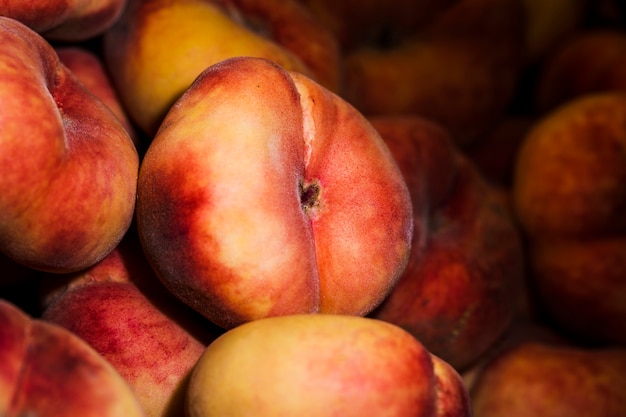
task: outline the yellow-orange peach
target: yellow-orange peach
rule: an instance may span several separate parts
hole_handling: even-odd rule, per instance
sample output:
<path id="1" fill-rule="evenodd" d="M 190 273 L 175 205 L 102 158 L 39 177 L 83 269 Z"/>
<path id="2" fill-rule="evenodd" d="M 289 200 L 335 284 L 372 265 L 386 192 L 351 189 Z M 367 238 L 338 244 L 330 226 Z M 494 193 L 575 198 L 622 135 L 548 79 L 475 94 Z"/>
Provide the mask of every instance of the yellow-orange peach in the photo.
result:
<path id="1" fill-rule="evenodd" d="M 118 92 L 131 117 L 143 131 L 151 137 L 156 131 L 163 117 L 173 103 L 205 68 L 227 58 L 238 56 L 252 56 L 270 59 L 289 70 L 295 70 L 311 76 L 331 90 L 339 89 L 339 53 L 336 41 L 329 31 L 314 20 L 306 10 L 294 0 L 130 0 L 123 14 L 116 24 L 103 35 L 104 58 Z"/>
<path id="2" fill-rule="evenodd" d="M 465 417 L 471 415 L 467 392 L 458 373 L 448 364 L 430 353 L 410 334 L 398 327 L 388 323 L 362 317 L 325 315 L 285 316 L 261 319 L 244 324 L 225 333 L 208 346 L 192 373 L 187 396 L 188 417 L 300 416 L 315 417 L 345 416 L 414 417 Z"/>

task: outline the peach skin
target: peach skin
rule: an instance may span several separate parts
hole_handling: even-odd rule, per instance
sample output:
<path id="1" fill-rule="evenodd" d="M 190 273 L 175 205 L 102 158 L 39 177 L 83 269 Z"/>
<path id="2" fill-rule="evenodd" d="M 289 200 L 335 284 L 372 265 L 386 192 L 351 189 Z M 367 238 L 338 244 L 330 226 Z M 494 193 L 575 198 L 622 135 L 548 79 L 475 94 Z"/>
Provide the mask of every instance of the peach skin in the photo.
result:
<path id="1" fill-rule="evenodd" d="M 105 68 L 101 58 L 96 52 L 81 46 L 66 46 L 57 46 L 55 50 L 60 60 L 79 80 L 84 85 L 97 97 L 108 106 L 126 129 L 133 140 L 135 147 L 139 150 L 143 148 L 140 138 L 129 118 L 119 99 L 119 95 L 113 86 L 108 73 Z"/>

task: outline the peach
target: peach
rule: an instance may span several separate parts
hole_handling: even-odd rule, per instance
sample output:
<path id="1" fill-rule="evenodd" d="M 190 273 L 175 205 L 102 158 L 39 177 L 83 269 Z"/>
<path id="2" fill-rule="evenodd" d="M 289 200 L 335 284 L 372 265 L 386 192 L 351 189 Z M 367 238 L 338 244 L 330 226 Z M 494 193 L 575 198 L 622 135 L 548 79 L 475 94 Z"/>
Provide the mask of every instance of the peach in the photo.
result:
<path id="1" fill-rule="evenodd" d="M 0 15 L 18 20 L 48 39 L 73 42 L 82 41 L 98 36 L 110 27 L 119 17 L 126 4 L 126 0 L 57 0 L 39 1 L 5 0 L 0 3 Z"/>
<path id="2" fill-rule="evenodd" d="M 34 415 L 42 417 L 96 416 L 101 417 L 141 417 L 145 415 L 137 399 L 128 385 L 109 363 L 84 341 L 66 329 L 39 319 L 33 319 L 16 306 L 0 298 L 0 415 L 8 417 Z"/>
<path id="3" fill-rule="evenodd" d="M 478 360 L 471 367 L 464 369 L 461 375 L 465 385 L 471 393 L 477 380 L 483 371 L 500 355 L 507 351 L 526 343 L 537 343 L 562 346 L 576 346 L 573 342 L 558 332 L 538 317 L 518 317 L 496 343 L 490 347 L 488 351 L 481 355 Z"/>
<path id="4" fill-rule="evenodd" d="M 144 258 L 138 241 L 127 238 L 117 248 L 95 266 L 75 274 L 43 277 L 43 319 L 67 329 L 83 339 L 110 363 L 132 388 L 147 415 L 151 417 L 179 416 L 183 414 L 183 400 L 190 372 L 206 346 L 221 332 L 163 288 Z"/>
<path id="5" fill-rule="evenodd" d="M 209 345 L 193 370 L 187 395 L 187 412 L 189 417 L 236 416 L 307 416 L 311 417 L 354 416 L 458 417 L 471 415 L 467 392 L 458 373 L 444 361 L 432 355 L 412 336 L 397 326 L 377 320 L 354 316 L 322 314 L 318 315 L 298 315 L 266 318 L 246 323 L 225 333 Z"/>
<path id="6" fill-rule="evenodd" d="M 583 30 L 556 49 L 540 68 L 534 94 L 535 107 L 538 112 L 545 113 L 554 109 L 570 100 L 587 94 L 617 90 L 626 91 L 626 32 L 618 29 L 599 28 Z"/>
<path id="7" fill-rule="evenodd" d="M 133 143 L 127 132 L 109 108 L 84 87 L 60 61 L 52 46 L 38 34 L 16 20 L 0 16 L 0 99 L 3 104 L 0 113 L 0 200 L 0 251 L 10 258 L 31 268 L 55 272 L 75 271 L 93 265 L 107 255 L 119 242 L 130 226 L 134 212 L 139 159 Z"/>
<path id="8" fill-rule="evenodd" d="M 587 342 L 610 343 L 626 343 L 626 218 L 623 211 L 626 203 L 626 92 L 606 92 L 580 97 L 556 109 L 537 122 L 522 143 L 516 163 L 512 195 L 513 206 L 520 224 L 529 241 L 529 259 L 533 285 L 536 289 L 537 303 L 558 327 Z"/>
<path id="9" fill-rule="evenodd" d="M 524 10 L 521 0 L 463 0 L 452 5 L 423 27 L 390 46 L 365 45 L 346 53 L 344 60 L 344 97 L 366 116 L 410 114 L 432 119 L 449 129 L 455 142 L 464 147 L 471 143 L 502 117 L 506 108 L 513 100 L 525 59 L 525 27 Z"/>
<path id="10" fill-rule="evenodd" d="M 525 342 L 502 353 L 490 361 L 478 376 L 470 392 L 474 417 L 498 417 L 502 416 L 519 417 L 541 416 L 548 417 L 584 417 L 589 416 L 600 417 L 618 416 L 626 414 L 626 397 L 623 390 L 626 385 L 626 350 L 618 348 L 608 349 L 596 349 L 539 342 Z"/>
<path id="11" fill-rule="evenodd" d="M 103 37 L 104 58 L 118 92 L 131 117 L 143 131 L 152 137 L 169 108 L 206 67 L 233 56 L 255 56 L 270 59 L 289 70 L 299 71 L 312 77 L 331 90 L 339 89 L 339 53 L 336 41 L 329 31 L 316 22 L 309 13 L 294 0 L 201 0 L 130 0 L 121 18 Z"/>
<path id="12" fill-rule="evenodd" d="M 405 178 L 412 198 L 415 228 L 408 266 L 390 294 L 373 313 L 372 317 L 393 323 L 407 330 L 417 338 L 433 353 L 460 370 L 468 366 L 482 354 L 505 332 L 518 312 L 518 293 L 522 289 L 525 261 L 520 234 L 514 222 L 506 202 L 496 188 L 488 184 L 464 155 L 455 147 L 448 131 L 436 123 L 414 116 L 380 116 L 369 119 L 392 152 Z"/>
<path id="13" fill-rule="evenodd" d="M 221 327 L 228 328 L 257 318 L 297 313 L 333 313 L 363 315 L 371 311 L 391 290 L 407 264 L 413 228 L 411 200 L 404 179 L 388 148 L 370 123 L 347 102 L 300 73 L 289 72 L 268 59 L 236 56 L 206 69 L 170 110 L 145 155 L 138 179 L 137 226 L 146 255 L 160 278 L 173 293 Z"/>
<path id="14" fill-rule="evenodd" d="M 374 0 L 345 0 L 341 1 L 327 0 L 298 0 L 303 4 L 314 14 L 316 18 L 332 31 L 333 35 L 337 38 L 343 53 L 347 53 L 352 50 L 359 47 L 364 42 L 382 45 L 390 45 L 400 41 L 435 18 L 444 11 L 463 0 L 431 0 L 425 1 L 403 0 L 390 0 L 386 1 Z"/>
<path id="15" fill-rule="evenodd" d="M 626 267 L 626 236 L 621 236 L 582 240 L 575 239 L 558 242 L 536 240 L 531 248 L 531 256 L 540 307 L 558 326 L 583 342 L 596 342 L 626 345 L 626 285 L 624 278 Z"/>

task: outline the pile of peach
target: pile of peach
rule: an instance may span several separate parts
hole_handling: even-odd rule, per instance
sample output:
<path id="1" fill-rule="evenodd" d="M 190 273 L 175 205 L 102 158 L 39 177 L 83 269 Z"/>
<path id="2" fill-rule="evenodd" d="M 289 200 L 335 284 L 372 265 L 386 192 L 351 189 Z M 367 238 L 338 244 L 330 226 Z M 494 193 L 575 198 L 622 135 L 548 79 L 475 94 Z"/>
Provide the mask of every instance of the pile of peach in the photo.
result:
<path id="1" fill-rule="evenodd" d="M 0 3 L 0 416 L 78 416 L 221 417 L 225 416 L 396 417 L 614 417 L 626 415 L 626 7 L 621 0 L 61 0 L 40 2 L 9 0 Z"/>

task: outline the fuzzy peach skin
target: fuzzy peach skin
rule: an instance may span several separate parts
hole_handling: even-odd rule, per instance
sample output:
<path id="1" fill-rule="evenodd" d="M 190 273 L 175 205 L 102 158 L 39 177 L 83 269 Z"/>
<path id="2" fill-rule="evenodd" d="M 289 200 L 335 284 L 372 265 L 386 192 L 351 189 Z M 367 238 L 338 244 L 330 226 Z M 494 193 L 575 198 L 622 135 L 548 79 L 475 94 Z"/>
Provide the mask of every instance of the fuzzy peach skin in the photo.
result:
<path id="1" fill-rule="evenodd" d="M 147 263 L 137 240 L 127 238 L 104 259 L 93 267 L 75 274 L 47 276 L 42 279 L 42 319 L 64 327 L 83 339 L 108 361 L 129 384 L 149 417 L 183 416 L 183 400 L 190 371 L 208 344 L 221 332 L 202 317 L 168 292 L 157 279 Z"/>
<path id="2" fill-rule="evenodd" d="M 111 111 L 115 114 L 126 129 L 133 140 L 136 148 L 141 149 L 142 144 L 138 135 L 119 99 L 119 95 L 113 86 L 108 73 L 105 68 L 101 57 L 91 50 L 79 45 L 64 45 L 55 47 L 56 53 L 63 64 L 74 73 L 79 80 L 84 85 L 97 97 L 108 106 Z"/>
<path id="3" fill-rule="evenodd" d="M 407 264 L 413 227 L 411 202 L 407 187 L 389 149 L 366 119 L 342 99 L 301 74 L 284 70 L 273 62 L 260 58 L 240 57 L 227 60 L 208 68 L 170 110 L 144 157 L 138 181 L 137 225 L 146 255 L 164 284 L 176 295 L 218 325 L 228 328 L 253 319 L 293 313 L 338 313 L 362 315 L 372 310 L 390 291 Z"/>
<path id="4" fill-rule="evenodd" d="M 478 140 L 482 134 L 503 116 L 516 91 L 525 59 L 525 11 L 520 0 L 462 0 L 448 8 L 419 29 L 390 45 L 365 44 L 346 53 L 344 60 L 344 87 L 342 95 L 366 116 L 412 114 L 435 120 L 451 131 L 454 141 L 463 147 Z"/>
<path id="5" fill-rule="evenodd" d="M 621 348 L 603 349 L 596 349 L 539 342 L 523 342 L 517 346 L 504 351 L 489 361 L 478 375 L 470 392 L 474 417 L 529 417 L 533 416 L 554 417 L 613 417 L 626 415 L 626 397 L 623 390 L 626 385 L 626 349 Z"/>
<path id="6" fill-rule="evenodd" d="M 32 416 L 45 417 L 73 417 L 77 416 L 94 417 L 141 417 L 145 415 L 137 399 L 129 386 L 108 362 L 80 338 L 62 327 L 28 316 L 15 305 L 0 298 L 0 414 L 4 417 Z"/>
<path id="7" fill-rule="evenodd" d="M 105 61 L 117 90 L 131 117 L 144 132 L 153 137 L 167 110 L 206 67 L 233 56 L 254 56 L 268 58 L 289 70 L 295 70 L 313 77 L 324 86 L 335 91 L 339 89 L 340 57 L 336 41 L 329 31 L 315 21 L 305 9 L 293 0 L 131 0 L 121 18 L 103 37 L 103 49 Z"/>
<path id="8" fill-rule="evenodd" d="M 369 119 L 392 152 L 403 174 L 412 197 L 415 229 L 408 266 L 390 294 L 370 316 L 399 325 L 420 340 L 428 350 L 461 371 L 476 360 L 507 330 L 518 311 L 517 295 L 522 287 L 525 261 L 520 234 L 499 191 L 487 183 L 464 155 L 455 147 L 448 131 L 436 123 L 414 116 L 382 116 Z"/>
<path id="9" fill-rule="evenodd" d="M 574 336 L 590 341 L 626 344 L 626 217 L 623 212 L 626 205 L 626 92 L 608 92 L 585 96 L 571 101 L 550 113 L 536 123 L 522 143 L 516 163 L 512 195 L 514 209 L 529 243 L 529 262 L 538 304 L 559 327 Z"/>
<path id="10" fill-rule="evenodd" d="M 49 0 L 45 1 L 37 0 L 1 0 L 0 5 L 0 15 L 15 19 L 25 24 L 48 39 L 73 42 L 86 40 L 101 34 L 111 26 L 119 17 L 126 5 L 126 0 Z"/>
<path id="11" fill-rule="evenodd" d="M 262 319 L 244 324 L 225 333 L 209 345 L 193 370 L 187 395 L 187 413 L 188 417 L 247 416 L 298 416 L 309 417 L 354 416 L 401 417 L 458 417 L 471 415 L 467 392 L 459 375 L 448 364 L 432 355 L 411 335 L 398 327 L 384 322 L 362 317 L 341 315 L 295 315 Z"/>
<path id="12" fill-rule="evenodd" d="M 61 63 L 53 48 L 39 35 L 14 19 L 0 17 L 0 100 L 3 104 L 0 110 L 0 226 L 0 251 L 16 261 L 33 268 L 55 272 L 67 272 L 91 266 L 108 254 L 118 244 L 133 219 L 139 161 L 138 154 L 128 133 L 109 109 L 80 83 L 74 75 Z"/>

